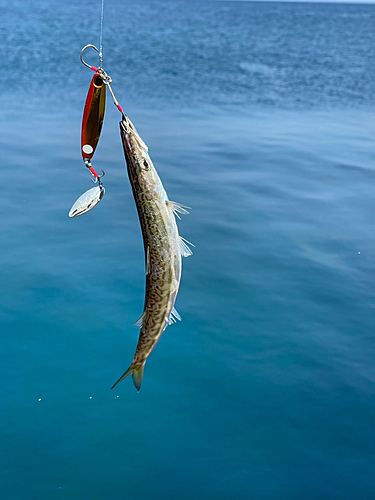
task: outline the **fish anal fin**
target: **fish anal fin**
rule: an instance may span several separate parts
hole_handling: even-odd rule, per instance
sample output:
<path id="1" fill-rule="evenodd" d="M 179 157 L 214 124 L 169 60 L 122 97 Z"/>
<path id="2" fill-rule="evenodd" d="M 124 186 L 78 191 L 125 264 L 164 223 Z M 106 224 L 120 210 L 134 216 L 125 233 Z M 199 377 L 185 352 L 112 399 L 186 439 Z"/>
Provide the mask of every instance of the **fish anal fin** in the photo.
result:
<path id="1" fill-rule="evenodd" d="M 193 253 L 191 249 L 190 249 L 188 245 L 192 245 L 194 248 L 194 245 L 180 236 L 180 248 L 181 254 L 183 257 L 187 257 L 192 255 Z"/>
<path id="2" fill-rule="evenodd" d="M 168 319 L 168 324 L 170 325 L 177 322 L 177 320 L 180 321 L 183 319 L 181 317 L 177 310 L 176 310 L 174 306 L 171 311 L 170 315 Z"/>

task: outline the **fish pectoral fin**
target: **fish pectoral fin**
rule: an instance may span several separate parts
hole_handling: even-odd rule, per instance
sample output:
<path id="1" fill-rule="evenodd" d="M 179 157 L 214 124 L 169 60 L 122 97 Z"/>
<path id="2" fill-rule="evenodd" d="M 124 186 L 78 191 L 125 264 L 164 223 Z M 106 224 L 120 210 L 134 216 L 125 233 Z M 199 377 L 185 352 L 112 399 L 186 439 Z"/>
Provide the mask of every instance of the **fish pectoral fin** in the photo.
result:
<path id="1" fill-rule="evenodd" d="M 188 245 L 194 246 L 192 243 L 180 236 L 179 235 L 180 241 L 180 251 L 182 256 L 185 257 L 191 256 L 193 253 L 191 249 L 190 249 Z"/>
<path id="2" fill-rule="evenodd" d="M 111 390 L 118 384 L 123 380 L 130 375 L 132 375 L 133 383 L 139 393 L 139 389 L 140 391 L 144 370 L 144 366 L 146 361 L 144 361 L 142 365 L 137 366 L 132 363 L 128 369 L 118 380 L 111 388 Z"/>
<path id="3" fill-rule="evenodd" d="M 170 325 L 177 322 L 177 320 L 179 321 L 183 320 L 182 319 L 180 315 L 175 308 L 176 307 L 173 307 L 169 317 L 168 320 L 168 325 Z"/>
<path id="4" fill-rule="evenodd" d="M 192 207 L 188 207 L 181 204 L 180 203 L 168 200 L 167 199 L 166 203 L 169 209 L 170 208 L 171 209 L 174 215 L 180 219 L 179 213 L 185 215 L 189 214 L 189 211 L 186 209 L 190 209 Z"/>

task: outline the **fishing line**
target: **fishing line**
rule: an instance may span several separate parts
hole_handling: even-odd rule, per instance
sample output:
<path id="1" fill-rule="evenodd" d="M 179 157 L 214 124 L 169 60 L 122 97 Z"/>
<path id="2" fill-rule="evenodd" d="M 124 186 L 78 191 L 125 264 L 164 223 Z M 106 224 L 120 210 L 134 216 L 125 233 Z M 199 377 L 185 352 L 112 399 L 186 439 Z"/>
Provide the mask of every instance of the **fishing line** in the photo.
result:
<path id="1" fill-rule="evenodd" d="M 101 20 L 100 31 L 99 50 L 99 69 L 103 68 L 102 67 L 103 51 L 103 27 L 104 7 L 104 0 L 102 0 L 101 7 Z"/>
<path id="2" fill-rule="evenodd" d="M 99 51 L 99 70 L 102 70 L 103 50 L 103 29 L 104 7 L 104 0 L 102 0 L 101 5 L 101 15 L 100 30 Z M 123 113 L 123 111 L 116 98 L 110 84 L 112 80 L 104 71 L 104 74 L 107 78 L 104 79 L 105 84 L 107 85 L 114 101 L 115 106 L 118 108 L 121 113 Z"/>

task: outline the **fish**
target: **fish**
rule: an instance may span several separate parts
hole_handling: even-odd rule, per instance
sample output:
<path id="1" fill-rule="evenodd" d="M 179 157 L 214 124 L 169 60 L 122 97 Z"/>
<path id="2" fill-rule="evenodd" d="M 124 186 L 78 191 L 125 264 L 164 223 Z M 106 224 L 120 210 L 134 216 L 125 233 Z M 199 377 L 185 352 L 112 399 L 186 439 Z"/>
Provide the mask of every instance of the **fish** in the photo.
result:
<path id="1" fill-rule="evenodd" d="M 133 384 L 139 393 L 141 386 L 145 364 L 147 360 L 167 326 L 182 319 L 174 307 L 180 285 L 182 268 L 182 257 L 192 256 L 192 251 L 189 245 L 194 246 L 179 235 L 176 217 L 180 218 L 180 214 L 188 214 L 188 207 L 176 202 L 170 201 L 148 152 L 148 148 L 127 116 L 123 114 L 120 123 L 120 130 L 128 174 L 139 218 L 144 245 L 146 278 L 146 287 L 143 313 L 135 324 L 140 327 L 139 337 L 133 361 L 125 372 L 112 387 L 112 389 L 125 378 L 132 374 Z"/>

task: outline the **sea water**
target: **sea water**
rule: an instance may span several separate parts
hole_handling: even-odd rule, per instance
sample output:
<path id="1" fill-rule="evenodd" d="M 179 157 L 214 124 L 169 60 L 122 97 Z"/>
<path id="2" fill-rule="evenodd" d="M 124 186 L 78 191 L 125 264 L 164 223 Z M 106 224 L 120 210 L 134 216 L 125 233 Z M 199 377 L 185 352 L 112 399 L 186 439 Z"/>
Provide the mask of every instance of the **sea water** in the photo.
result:
<path id="1" fill-rule="evenodd" d="M 105 198 L 90 213 L 69 220 L 70 205 L 93 184 L 80 156 L 80 125 L 86 92 L 93 73 L 79 62 L 80 49 L 88 43 L 99 44 L 100 1 L 29 1 L 1 2 L 0 19 L 2 82 L 0 122 L 1 171 L 0 176 L 0 318 L 1 324 L 0 489 L 3 500 L 144 500 L 226 500 L 236 497 L 258 500 L 346 500 L 374 498 L 375 338 L 375 177 L 374 66 L 373 61 L 375 5 L 230 2 L 132 2 L 105 0 L 103 66 L 113 79 L 115 95 L 143 138 L 170 198 L 193 208 L 179 223 L 180 234 L 195 244 L 194 255 L 184 260 L 180 292 L 175 306 L 184 320 L 168 328 L 146 364 L 142 389 L 138 395 L 128 378 L 112 391 L 108 390 L 132 361 L 139 331 L 133 324 L 142 313 L 145 281 L 143 245 L 118 130 L 120 115 L 109 99 L 102 135 L 92 164 L 104 172 Z M 90 64 L 97 64 L 97 54 L 86 52 Z"/>

